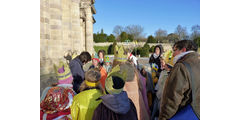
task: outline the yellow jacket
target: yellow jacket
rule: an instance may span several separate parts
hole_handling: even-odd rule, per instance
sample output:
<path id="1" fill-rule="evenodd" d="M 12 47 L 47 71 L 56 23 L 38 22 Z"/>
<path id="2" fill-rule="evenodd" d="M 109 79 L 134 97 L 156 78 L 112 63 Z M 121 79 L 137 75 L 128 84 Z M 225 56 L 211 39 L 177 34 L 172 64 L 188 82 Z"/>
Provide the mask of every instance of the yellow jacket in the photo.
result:
<path id="1" fill-rule="evenodd" d="M 99 89 L 89 89 L 91 90 L 86 90 L 81 92 L 75 96 L 74 97 L 73 102 L 70 108 L 71 108 L 71 112 L 72 120 L 92 120 L 92 118 L 94 111 L 98 105 L 103 101 L 101 100 L 96 101 L 97 97 L 98 98 L 103 95 L 102 94 Z"/>

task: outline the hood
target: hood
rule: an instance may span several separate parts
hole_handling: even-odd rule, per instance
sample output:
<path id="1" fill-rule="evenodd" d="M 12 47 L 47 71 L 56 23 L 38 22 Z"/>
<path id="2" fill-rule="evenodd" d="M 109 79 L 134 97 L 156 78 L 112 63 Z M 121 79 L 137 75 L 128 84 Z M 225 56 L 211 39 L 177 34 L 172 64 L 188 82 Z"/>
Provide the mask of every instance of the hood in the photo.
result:
<path id="1" fill-rule="evenodd" d="M 102 101 L 103 104 L 111 110 L 116 113 L 121 114 L 126 114 L 130 109 L 130 102 L 126 92 L 124 91 L 120 92 L 122 93 L 116 94 L 108 94 L 104 96 L 101 97 Z"/>

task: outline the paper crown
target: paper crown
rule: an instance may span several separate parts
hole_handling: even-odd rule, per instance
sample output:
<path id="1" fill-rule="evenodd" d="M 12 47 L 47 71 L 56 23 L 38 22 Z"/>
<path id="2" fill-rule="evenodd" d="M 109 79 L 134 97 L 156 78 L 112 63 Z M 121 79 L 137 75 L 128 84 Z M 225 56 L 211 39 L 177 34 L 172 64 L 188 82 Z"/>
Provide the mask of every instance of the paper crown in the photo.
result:
<path id="1" fill-rule="evenodd" d="M 111 62 L 109 56 L 106 55 L 104 58 L 104 62 Z"/>
<path id="2" fill-rule="evenodd" d="M 73 78 L 70 70 L 68 65 L 67 64 L 62 62 L 61 60 L 59 63 L 59 66 L 57 66 L 54 64 L 55 73 L 57 74 L 58 82 L 58 84 L 72 84 Z"/>
<path id="3" fill-rule="evenodd" d="M 166 64 L 172 67 L 173 67 L 174 63 L 173 65 L 173 57 L 174 59 L 173 54 L 171 50 L 167 50 L 169 51 L 165 52 L 164 57 L 164 61 L 165 59 Z"/>
<path id="4" fill-rule="evenodd" d="M 97 54 L 97 53 L 93 54 L 92 55 L 92 60 L 98 60 L 96 61 L 100 62 L 99 58 Z"/>
<path id="5" fill-rule="evenodd" d="M 158 71 L 158 69 L 159 69 L 157 64 L 153 63 L 151 67 L 152 67 L 153 70 Z"/>
<path id="6" fill-rule="evenodd" d="M 123 62 L 127 61 L 127 55 L 124 51 L 124 47 L 122 46 L 118 47 L 117 44 L 114 49 L 114 59 L 117 61 Z"/>
<path id="7" fill-rule="evenodd" d="M 73 51 L 72 54 L 72 59 L 76 58 L 78 56 L 77 51 Z"/>
<path id="8" fill-rule="evenodd" d="M 111 94 L 118 94 L 123 91 L 123 88 L 117 89 L 113 88 L 114 82 L 113 84 L 112 76 L 116 76 L 120 78 L 125 82 L 125 81 L 127 77 L 127 71 L 125 70 L 121 71 L 120 68 L 120 66 L 118 65 L 114 67 L 110 73 L 109 73 L 105 82 L 105 87 L 108 93 Z"/>

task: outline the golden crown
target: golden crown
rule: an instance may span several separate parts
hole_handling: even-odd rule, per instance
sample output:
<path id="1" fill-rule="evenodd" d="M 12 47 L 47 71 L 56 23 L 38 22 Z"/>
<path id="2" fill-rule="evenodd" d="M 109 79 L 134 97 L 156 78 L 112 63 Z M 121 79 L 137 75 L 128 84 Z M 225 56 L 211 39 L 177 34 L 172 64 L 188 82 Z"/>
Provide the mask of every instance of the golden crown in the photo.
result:
<path id="1" fill-rule="evenodd" d="M 125 51 L 123 46 L 122 45 L 119 47 L 116 45 L 114 49 L 114 59 L 118 61 L 123 62 L 127 61 L 127 55 Z"/>

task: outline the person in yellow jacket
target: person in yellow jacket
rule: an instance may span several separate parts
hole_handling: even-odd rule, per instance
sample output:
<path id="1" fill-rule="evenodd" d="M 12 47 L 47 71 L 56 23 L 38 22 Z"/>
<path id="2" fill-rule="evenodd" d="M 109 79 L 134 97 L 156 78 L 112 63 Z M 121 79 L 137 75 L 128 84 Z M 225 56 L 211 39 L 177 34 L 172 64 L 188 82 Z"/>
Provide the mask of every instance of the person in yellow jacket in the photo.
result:
<path id="1" fill-rule="evenodd" d="M 75 96 L 74 96 L 72 105 L 71 106 L 71 112 L 72 120 L 92 120 L 92 118 L 94 111 L 98 105 L 103 101 L 99 100 L 95 100 L 97 99 L 103 95 L 104 91 L 104 90 L 101 85 L 99 80 L 100 80 L 101 75 L 97 69 L 95 68 L 91 69 L 85 73 L 85 81 L 81 84 L 80 89 L 80 93 Z"/>

